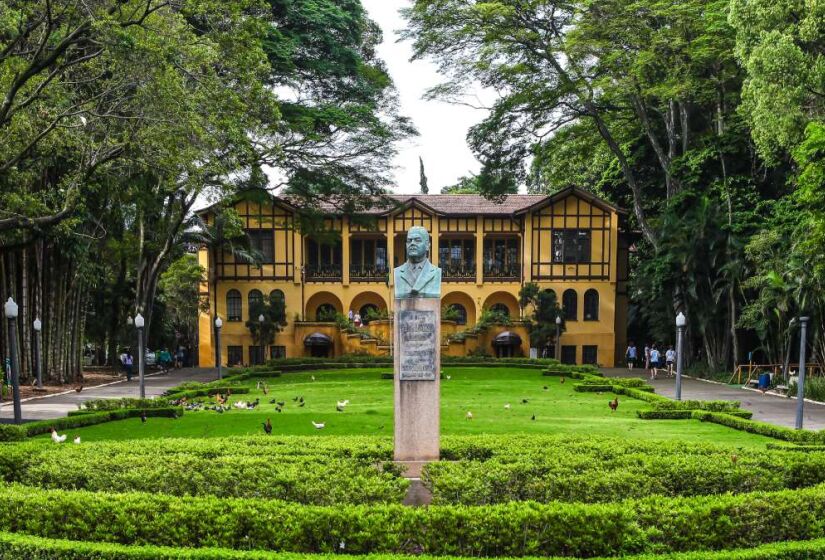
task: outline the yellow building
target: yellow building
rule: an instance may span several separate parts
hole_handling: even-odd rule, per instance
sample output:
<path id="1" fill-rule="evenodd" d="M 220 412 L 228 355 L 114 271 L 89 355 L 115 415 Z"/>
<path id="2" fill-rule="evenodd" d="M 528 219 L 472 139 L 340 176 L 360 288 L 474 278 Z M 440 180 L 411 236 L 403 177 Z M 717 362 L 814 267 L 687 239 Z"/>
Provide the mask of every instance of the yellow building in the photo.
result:
<path id="1" fill-rule="evenodd" d="M 571 187 L 553 195 L 509 195 L 500 205 L 477 195 L 396 195 L 392 206 L 368 210 L 368 225 L 327 208 L 326 227 L 336 235 L 319 239 L 301 234 L 296 226 L 299 210 L 283 198 L 268 196 L 265 202 L 238 201 L 235 205 L 254 247 L 264 256 L 262 264 L 250 264 L 223 251 L 211 262 L 206 247 L 199 252 L 200 264 L 211 271 L 216 285 L 202 284 L 202 297 L 209 302 L 210 311 L 201 315 L 199 323 L 199 364 L 215 365 L 215 313 L 222 318 L 221 360 L 225 365 L 260 363 L 261 352 L 246 325 L 250 303 L 272 294 L 285 299 L 287 324 L 267 350 L 268 357 L 335 356 L 349 353 L 390 354 L 390 320 L 374 318 L 357 333 L 342 332 L 331 317 L 351 311 L 365 317 L 392 313 L 392 280 L 390 270 L 405 260 L 405 232 L 413 225 L 424 226 L 431 235 L 430 261 L 442 268 L 442 306 L 452 307 L 457 316 L 455 321 L 443 321 L 443 352 L 446 356 L 479 353 L 529 356 L 529 335 L 521 319 L 532 312 L 519 307 L 518 294 L 523 283 L 532 282 L 555 293 L 564 309 L 566 330 L 561 337 L 561 348 L 538 349 L 539 354 L 558 355 L 566 363 L 596 363 L 609 367 L 621 361 L 626 345 L 627 300 L 627 243 L 622 226 L 625 212 L 580 189 Z M 512 321 L 510 326 L 494 326 L 477 333 L 473 327 L 487 308 L 507 313 Z M 214 219 L 212 206 L 200 212 L 207 222 Z"/>

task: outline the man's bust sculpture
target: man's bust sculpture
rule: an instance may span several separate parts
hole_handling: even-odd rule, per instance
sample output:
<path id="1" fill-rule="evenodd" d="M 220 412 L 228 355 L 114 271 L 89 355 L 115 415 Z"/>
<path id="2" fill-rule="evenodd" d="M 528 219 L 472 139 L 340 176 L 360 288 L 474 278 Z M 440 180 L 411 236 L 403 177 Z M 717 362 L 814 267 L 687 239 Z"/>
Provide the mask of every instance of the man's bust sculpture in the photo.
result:
<path id="1" fill-rule="evenodd" d="M 395 299 L 418 298 L 441 298 L 441 269 L 431 264 L 427 257 L 430 246 L 429 234 L 423 227 L 415 226 L 409 229 L 406 240 L 407 262 L 394 269 Z"/>

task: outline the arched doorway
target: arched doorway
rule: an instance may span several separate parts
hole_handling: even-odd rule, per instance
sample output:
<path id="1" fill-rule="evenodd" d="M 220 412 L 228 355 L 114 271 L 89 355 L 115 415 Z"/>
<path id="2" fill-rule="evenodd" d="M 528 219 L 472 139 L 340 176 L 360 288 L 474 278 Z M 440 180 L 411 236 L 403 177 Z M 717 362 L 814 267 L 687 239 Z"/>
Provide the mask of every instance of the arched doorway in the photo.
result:
<path id="1" fill-rule="evenodd" d="M 512 320 L 519 318 L 519 305 L 516 296 L 508 292 L 500 291 L 494 293 L 487 297 L 484 304 L 484 309 L 487 310 L 497 311 L 506 316 Z"/>
<path id="2" fill-rule="evenodd" d="M 307 349 L 312 357 L 317 357 L 326 358 L 331 357 L 333 348 L 333 340 L 327 335 L 319 332 L 315 332 L 304 338 L 304 345 Z"/>
<path id="3" fill-rule="evenodd" d="M 353 310 L 353 312 L 358 313 L 361 318 L 363 324 L 367 324 L 371 319 L 375 319 L 386 315 L 387 307 L 386 300 L 376 292 L 368 291 L 357 294 L 350 303 L 349 309 Z"/>
<path id="4" fill-rule="evenodd" d="M 520 352 L 522 341 L 519 335 L 511 331 L 503 331 L 494 337 L 492 344 L 495 354 L 497 358 L 507 358 L 517 356 L 522 352 Z"/>
<path id="5" fill-rule="evenodd" d="M 453 309 L 452 317 L 458 325 L 474 326 L 477 320 L 476 315 L 476 305 L 474 301 L 468 294 L 458 291 L 453 291 L 444 295 L 441 302 L 443 310 Z M 449 318 L 443 316 L 442 314 L 442 318 Z"/>

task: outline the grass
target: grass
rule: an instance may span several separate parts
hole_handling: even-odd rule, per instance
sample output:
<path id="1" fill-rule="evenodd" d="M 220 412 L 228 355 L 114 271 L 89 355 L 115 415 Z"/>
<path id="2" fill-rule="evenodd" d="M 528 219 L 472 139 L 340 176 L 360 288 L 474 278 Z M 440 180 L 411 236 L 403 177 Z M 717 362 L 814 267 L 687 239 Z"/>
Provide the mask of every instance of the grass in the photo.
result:
<path id="1" fill-rule="evenodd" d="M 646 402 L 621 397 L 617 412 L 611 412 L 607 404 L 614 394 L 580 393 L 573 391 L 572 379 L 563 384 L 555 377 L 542 377 L 539 371 L 507 367 L 497 368 L 447 367 L 443 369 L 450 378 L 442 380 L 441 422 L 443 434 L 490 434 L 527 433 L 611 436 L 650 440 L 675 440 L 718 443 L 736 446 L 761 447 L 774 440 L 712 424 L 690 420 L 666 421 L 639 420 L 635 414 L 637 409 L 650 408 Z M 254 411 L 234 410 L 221 414 L 210 411 L 187 412 L 181 419 L 150 418 L 145 425 L 138 419 L 123 420 L 70 431 L 71 438 L 79 434 L 84 441 L 120 440 L 140 438 L 183 437 L 195 438 L 263 434 L 262 425 L 268 417 L 273 425 L 273 433 L 287 435 L 392 435 L 393 381 L 381 378 L 379 369 L 346 369 L 296 373 L 266 380 L 270 390 L 268 397 L 255 390 L 255 379 L 245 384 L 253 389 L 250 394 L 239 396 L 239 400 L 261 399 L 261 406 Z M 280 415 L 269 402 L 274 399 L 288 403 Z M 344 412 L 335 411 L 336 400 L 350 400 Z M 311 421 L 326 423 L 324 430 L 315 430 Z M 306 405 L 301 408 L 293 399 L 303 395 Z M 473 420 L 466 420 L 467 411 L 473 412 Z M 510 411 L 503 407 L 510 402 Z"/>

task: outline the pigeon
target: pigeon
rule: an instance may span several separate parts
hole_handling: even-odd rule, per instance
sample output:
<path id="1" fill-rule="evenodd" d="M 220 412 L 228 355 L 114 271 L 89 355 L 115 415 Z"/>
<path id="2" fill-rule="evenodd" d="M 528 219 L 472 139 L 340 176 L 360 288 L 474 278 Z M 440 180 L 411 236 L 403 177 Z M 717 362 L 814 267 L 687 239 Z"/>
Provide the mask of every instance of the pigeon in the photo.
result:
<path id="1" fill-rule="evenodd" d="M 76 444 L 80 444 L 81 442 L 81 438 L 80 436 L 76 436 L 73 440 L 73 443 Z"/>
<path id="2" fill-rule="evenodd" d="M 285 406 L 285 402 L 283 401 L 280 401 L 276 402 L 277 406 L 282 408 L 283 407 Z"/>
<path id="3" fill-rule="evenodd" d="M 298 400 L 298 402 L 303 403 L 304 401 L 304 400 L 303 396 L 300 396 Z"/>
<path id="4" fill-rule="evenodd" d="M 66 441 L 67 435 L 59 435 L 55 429 L 51 427 L 51 437 L 54 443 L 62 443 Z"/>
<path id="5" fill-rule="evenodd" d="M 509 410 L 510 410 L 511 406 L 510 403 L 507 403 L 504 405 L 504 409 Z"/>
<path id="6" fill-rule="evenodd" d="M 522 399 L 522 404 L 528 404 L 528 400 L 526 399 Z"/>
<path id="7" fill-rule="evenodd" d="M 531 418 L 532 421 L 535 421 L 536 419 L 536 417 L 534 413 Z"/>
<path id="8" fill-rule="evenodd" d="M 322 429 L 325 427 L 325 423 L 317 423 L 313 421 L 312 420 L 312 425 L 317 429 Z"/>
<path id="9" fill-rule="evenodd" d="M 298 406 L 300 407 L 304 407 L 305 406 L 305 402 L 301 402 Z"/>
<path id="10" fill-rule="evenodd" d="M 283 412 L 282 411 L 281 407 L 276 407 L 275 411 L 276 410 L 279 413 Z"/>
<path id="11" fill-rule="evenodd" d="M 450 381 L 451 377 L 450 375 L 446 375 L 445 377 L 448 381 L 449 379 Z"/>
<path id="12" fill-rule="evenodd" d="M 550 388 L 549 387 L 545 385 L 544 387 L 543 385 L 543 390 L 546 391 Z"/>
<path id="13" fill-rule="evenodd" d="M 298 397 L 293 397 L 292 401 L 293 399 L 293 403 L 294 402 L 298 400 Z"/>
<path id="14" fill-rule="evenodd" d="M 269 402 L 269 404 L 276 404 L 276 399 L 271 399 Z"/>
<path id="15" fill-rule="evenodd" d="M 269 435 L 272 433 L 272 426 L 271 422 L 269 418 L 267 418 L 267 421 L 263 424 L 263 428 L 266 434 Z"/>
<path id="16" fill-rule="evenodd" d="M 468 420 L 472 420 L 473 416 L 472 412 L 470 411 L 469 410 L 466 414 L 466 419 Z"/>
<path id="17" fill-rule="evenodd" d="M 140 418 L 142 423 L 146 423 L 147 421 L 147 416 L 145 411 L 142 411 Z"/>

